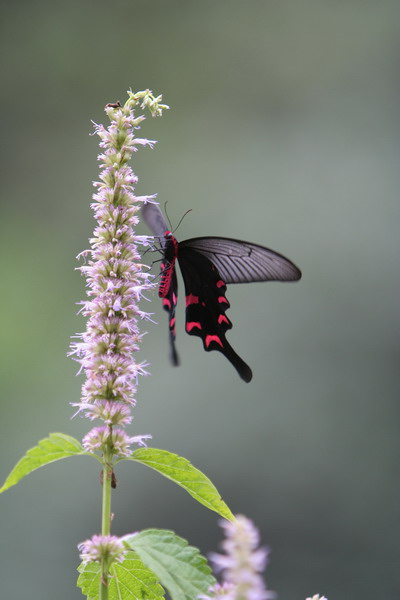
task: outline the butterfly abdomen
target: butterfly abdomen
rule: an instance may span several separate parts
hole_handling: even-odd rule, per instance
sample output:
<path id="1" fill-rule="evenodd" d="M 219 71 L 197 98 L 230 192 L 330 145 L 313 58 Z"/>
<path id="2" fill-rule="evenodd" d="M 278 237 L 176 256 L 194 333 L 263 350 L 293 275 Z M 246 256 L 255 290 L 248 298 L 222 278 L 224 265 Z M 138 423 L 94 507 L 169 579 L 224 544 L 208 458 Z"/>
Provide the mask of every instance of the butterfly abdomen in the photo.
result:
<path id="1" fill-rule="evenodd" d="M 159 287 L 158 294 L 160 298 L 165 298 L 168 294 L 171 284 L 171 280 L 174 268 L 174 261 L 169 264 L 161 263 L 161 267 L 162 273 Z"/>

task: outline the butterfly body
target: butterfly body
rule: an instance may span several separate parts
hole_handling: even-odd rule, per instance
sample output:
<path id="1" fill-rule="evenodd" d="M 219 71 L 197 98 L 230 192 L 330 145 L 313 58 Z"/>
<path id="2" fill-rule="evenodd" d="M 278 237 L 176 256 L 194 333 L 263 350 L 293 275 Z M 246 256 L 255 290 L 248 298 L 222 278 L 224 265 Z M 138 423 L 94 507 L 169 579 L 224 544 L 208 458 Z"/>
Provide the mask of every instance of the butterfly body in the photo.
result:
<path id="1" fill-rule="evenodd" d="M 142 213 L 145 221 L 161 244 L 163 254 L 159 292 L 164 308 L 169 314 L 169 327 L 172 363 L 178 365 L 179 361 L 175 346 L 176 331 L 175 318 L 178 290 L 176 271 L 176 260 L 179 264 L 185 286 L 186 320 L 185 330 L 188 334 L 200 337 L 205 351 L 218 350 L 230 361 L 244 381 L 249 382 L 252 377 L 252 370 L 237 354 L 227 340 L 225 334 L 233 325 L 225 313 L 230 306 L 225 294 L 227 284 L 277 280 L 284 281 L 294 281 L 300 279 L 301 273 L 293 263 L 281 255 L 265 247 L 236 239 L 217 237 L 198 237 L 178 242 L 167 226 L 159 207 L 154 204 L 145 204 Z"/>
<path id="2" fill-rule="evenodd" d="M 160 298 L 165 298 L 167 295 L 171 285 L 171 280 L 174 272 L 176 259 L 178 254 L 178 243 L 176 239 L 169 230 L 164 233 L 165 245 L 163 261 L 161 264 L 161 277 L 158 294 Z"/>

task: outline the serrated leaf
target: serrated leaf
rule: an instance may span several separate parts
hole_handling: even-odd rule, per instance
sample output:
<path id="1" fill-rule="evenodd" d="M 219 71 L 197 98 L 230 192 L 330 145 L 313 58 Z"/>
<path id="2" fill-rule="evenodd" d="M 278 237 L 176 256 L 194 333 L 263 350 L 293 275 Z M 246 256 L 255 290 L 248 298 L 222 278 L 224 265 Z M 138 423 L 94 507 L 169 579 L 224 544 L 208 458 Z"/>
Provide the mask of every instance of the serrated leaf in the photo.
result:
<path id="1" fill-rule="evenodd" d="M 232 513 L 209 478 L 196 468 L 186 459 L 168 451 L 159 449 L 147 448 L 140 448 L 134 452 L 130 459 L 139 462 L 152 468 L 182 487 L 194 498 L 209 509 L 214 511 L 227 520 L 234 521 L 235 519 Z"/>
<path id="2" fill-rule="evenodd" d="M 153 572 L 145 566 L 135 552 L 128 552 L 125 559 L 122 563 L 113 563 L 110 568 L 110 573 L 108 595 L 108 600 L 158 600 L 164 597 L 164 591 Z M 100 577 L 101 569 L 99 563 L 91 563 L 87 565 L 82 565 L 77 569 L 80 573 L 77 584 L 88 600 L 98 600 L 100 593 Z"/>
<path id="3" fill-rule="evenodd" d="M 186 540 L 176 535 L 173 531 L 153 529 L 149 529 L 123 538 L 126 543 L 138 554 L 141 559 L 157 576 L 163 586 L 167 589 L 173 600 L 193 600 L 200 594 L 206 594 L 215 581 L 205 557 L 202 556 L 197 548 L 190 546 Z"/>
<path id="4" fill-rule="evenodd" d="M 33 471 L 45 465 L 70 456 L 89 454 L 83 448 L 78 440 L 68 435 L 60 433 L 51 433 L 49 437 L 39 441 L 38 445 L 30 449 L 15 466 L 0 489 L 0 493 L 16 484 L 24 477 Z"/>
<path id="5" fill-rule="evenodd" d="M 77 585 L 81 590 L 82 594 L 87 597 L 88 600 L 98 600 L 100 593 L 99 587 L 100 583 L 100 564 L 94 562 L 85 565 L 81 563 L 81 564 L 78 568 L 80 575 L 78 576 Z"/>

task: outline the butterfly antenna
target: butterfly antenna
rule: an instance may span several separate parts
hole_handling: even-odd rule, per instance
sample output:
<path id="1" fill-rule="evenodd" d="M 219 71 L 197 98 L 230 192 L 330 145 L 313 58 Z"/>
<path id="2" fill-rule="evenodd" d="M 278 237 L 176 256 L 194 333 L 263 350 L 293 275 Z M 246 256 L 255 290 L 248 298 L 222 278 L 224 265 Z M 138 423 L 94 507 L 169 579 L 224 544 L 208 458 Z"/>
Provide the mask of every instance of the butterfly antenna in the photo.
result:
<path id="1" fill-rule="evenodd" d="M 192 209 L 188 209 L 183 215 L 180 220 L 178 224 L 175 228 L 172 233 L 176 233 L 175 232 L 178 228 L 182 222 L 183 220 L 186 216 L 186 215 L 192 211 Z"/>
<path id="2" fill-rule="evenodd" d="M 167 211 L 167 205 L 168 201 L 165 201 L 164 208 L 165 213 L 170 227 L 171 232 L 174 233 L 178 228 L 182 222 L 186 215 L 192 211 L 192 209 L 188 209 L 183 215 L 178 223 L 178 224 L 173 230 L 172 228 L 172 224 Z"/>
<path id="3" fill-rule="evenodd" d="M 170 228 L 171 231 L 172 229 L 172 224 L 169 217 L 167 210 L 167 206 L 168 200 L 166 200 L 164 204 L 164 211 L 166 215 Z"/>

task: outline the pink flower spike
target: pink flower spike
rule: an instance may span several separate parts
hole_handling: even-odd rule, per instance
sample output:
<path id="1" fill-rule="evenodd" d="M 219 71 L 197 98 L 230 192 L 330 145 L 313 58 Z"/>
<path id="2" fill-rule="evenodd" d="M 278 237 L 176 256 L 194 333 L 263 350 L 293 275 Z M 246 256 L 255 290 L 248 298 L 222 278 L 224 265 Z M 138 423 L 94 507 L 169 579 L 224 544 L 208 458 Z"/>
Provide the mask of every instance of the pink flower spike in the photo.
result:
<path id="1" fill-rule="evenodd" d="M 80 552 L 80 557 L 83 563 L 86 564 L 93 562 L 100 562 L 103 558 L 107 561 L 109 566 L 113 562 L 123 562 L 125 556 L 127 551 L 124 547 L 122 542 L 117 536 L 109 536 L 95 535 L 91 538 L 77 545 Z"/>
<path id="2" fill-rule="evenodd" d="M 88 249 L 77 255 L 86 262 L 78 268 L 86 280 L 88 298 L 81 303 L 81 312 L 87 319 L 86 331 L 71 343 L 70 354 L 79 364 L 86 377 L 82 390 L 80 406 L 77 410 L 91 420 L 100 418 L 106 426 L 97 428 L 88 433 L 83 442 L 88 451 L 98 451 L 106 446 L 120 456 L 128 456 L 132 452 L 129 447 L 131 443 L 145 444 L 146 436 L 137 436 L 133 441 L 121 430 L 115 430 L 110 438 L 109 427 L 126 425 L 131 422 L 130 407 L 135 405 L 138 375 L 148 375 L 146 369 L 147 363 L 135 361 L 134 355 L 138 350 L 143 334 L 139 331 L 140 320 L 150 320 L 151 316 L 139 308 L 138 303 L 146 291 L 154 287 L 147 267 L 142 264 L 138 246 L 150 246 L 153 240 L 148 236 L 137 236 L 135 232 L 141 203 L 155 201 L 156 195 L 136 196 L 134 187 L 138 179 L 128 164 L 134 152 L 144 146 L 153 147 L 156 142 L 135 136 L 145 116 L 133 113 L 139 106 L 148 108 L 153 115 L 159 115 L 168 107 L 160 103 L 162 97 L 156 97 L 149 91 L 130 93 L 124 107 L 118 103 L 106 105 L 105 110 L 111 121 L 109 127 L 94 123 L 94 133 L 100 137 L 101 152 L 98 157 L 100 165 L 99 180 L 93 183 L 95 190 L 91 206 L 97 223 Z"/>
<path id="3" fill-rule="evenodd" d="M 219 599 L 226 590 L 229 600 L 271 600 L 276 597 L 275 593 L 268 590 L 261 575 L 267 565 L 268 549 L 259 547 L 260 539 L 259 533 L 251 520 L 239 514 L 234 522 L 220 521 L 226 536 L 221 545 L 226 554 L 211 553 L 209 557 L 214 566 L 215 572 L 222 572 L 222 583 L 228 586 L 226 589 L 219 587 L 214 591 Z"/>

